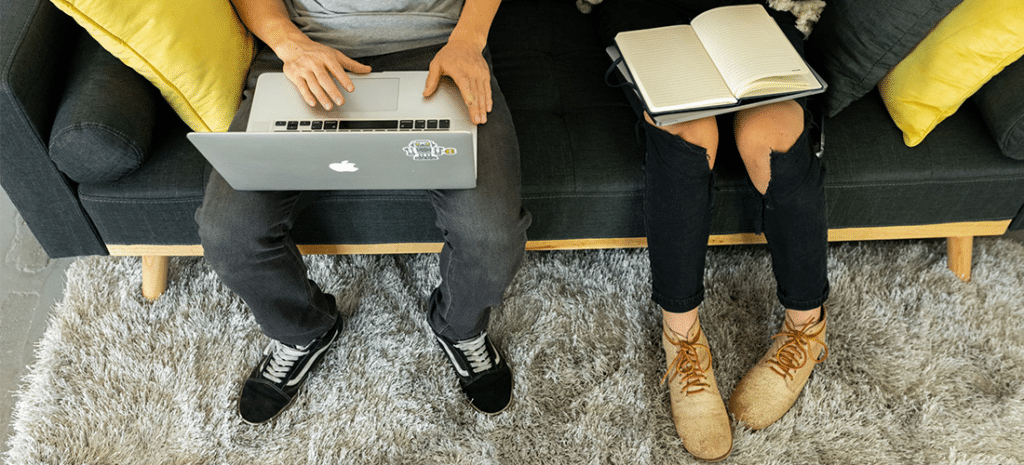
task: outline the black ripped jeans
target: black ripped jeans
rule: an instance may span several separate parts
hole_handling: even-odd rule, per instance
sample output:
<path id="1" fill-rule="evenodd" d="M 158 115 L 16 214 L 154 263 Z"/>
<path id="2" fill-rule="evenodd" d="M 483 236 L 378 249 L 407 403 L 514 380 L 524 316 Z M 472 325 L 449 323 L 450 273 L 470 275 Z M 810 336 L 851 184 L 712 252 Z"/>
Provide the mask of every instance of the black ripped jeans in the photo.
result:
<path id="1" fill-rule="evenodd" d="M 713 203 L 714 175 L 708 163 L 707 150 L 645 123 L 646 128 L 645 213 L 653 285 L 651 298 L 668 312 L 686 312 L 698 306 L 704 298 L 704 269 Z M 764 196 L 749 184 L 754 196 L 759 199 L 750 214 L 760 218 L 755 223 L 765 235 L 771 255 L 780 303 L 791 310 L 811 310 L 823 304 L 829 293 L 827 274 L 827 235 L 822 164 L 812 153 L 806 131 L 788 152 L 772 152 L 771 157 L 771 180 Z"/>
<path id="2" fill-rule="evenodd" d="M 627 95 L 646 133 L 645 194 L 645 214 L 653 284 L 652 299 L 668 312 L 685 312 L 697 307 L 703 301 L 705 260 L 713 205 L 715 175 L 709 166 L 707 150 L 643 122 L 643 109 L 634 92 L 627 90 Z M 750 213 L 755 219 L 756 232 L 765 234 L 772 259 L 778 297 L 782 305 L 792 310 L 811 310 L 823 304 L 829 293 L 827 274 L 827 233 L 822 164 L 811 150 L 805 123 L 804 132 L 788 152 L 772 152 L 770 162 L 771 180 L 764 196 L 749 183 L 755 201 Z M 606 45 L 611 45 L 617 32 L 686 23 L 703 10 L 727 4 L 748 3 L 740 0 L 606 0 L 593 8 L 600 26 L 598 31 Z M 796 48 L 802 54 L 802 33 L 796 30 L 792 15 L 767 9 Z M 731 128 L 729 115 L 719 117 L 719 128 Z"/>

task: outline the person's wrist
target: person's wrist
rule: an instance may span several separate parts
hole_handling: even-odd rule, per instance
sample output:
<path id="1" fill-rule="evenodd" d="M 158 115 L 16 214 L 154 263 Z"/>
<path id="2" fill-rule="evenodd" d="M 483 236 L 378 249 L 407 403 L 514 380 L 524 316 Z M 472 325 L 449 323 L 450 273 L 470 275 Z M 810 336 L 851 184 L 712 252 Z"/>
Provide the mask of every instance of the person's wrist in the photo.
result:
<path id="1" fill-rule="evenodd" d="M 455 29 L 450 36 L 448 42 L 451 43 L 460 43 L 482 52 L 486 45 L 487 41 L 487 36 L 486 32 L 482 33 L 465 30 Z"/>
<path id="2" fill-rule="evenodd" d="M 261 38 L 275 53 L 280 58 L 286 61 L 295 55 L 302 49 L 304 44 L 311 41 L 306 35 L 299 32 L 283 32 L 271 34 L 265 39 Z"/>

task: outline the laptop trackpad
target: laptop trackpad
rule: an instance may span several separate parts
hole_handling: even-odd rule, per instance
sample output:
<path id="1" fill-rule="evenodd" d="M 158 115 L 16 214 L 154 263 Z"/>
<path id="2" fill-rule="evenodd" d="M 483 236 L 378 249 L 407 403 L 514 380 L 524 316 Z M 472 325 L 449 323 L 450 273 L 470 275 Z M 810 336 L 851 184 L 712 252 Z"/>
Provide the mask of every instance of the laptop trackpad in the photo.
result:
<path id="1" fill-rule="evenodd" d="M 399 78 L 361 77 L 354 75 L 350 75 L 355 91 L 350 93 L 342 89 L 345 101 L 341 110 L 346 111 L 371 112 L 378 111 L 394 111 L 398 110 L 399 86 Z"/>

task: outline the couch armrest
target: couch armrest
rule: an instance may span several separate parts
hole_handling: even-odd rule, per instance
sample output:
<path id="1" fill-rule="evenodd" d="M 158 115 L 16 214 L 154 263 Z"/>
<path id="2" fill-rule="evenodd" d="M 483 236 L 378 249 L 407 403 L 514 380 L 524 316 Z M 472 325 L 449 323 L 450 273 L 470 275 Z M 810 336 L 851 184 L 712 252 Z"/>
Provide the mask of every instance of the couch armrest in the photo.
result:
<path id="1" fill-rule="evenodd" d="M 144 78 L 112 55 L 91 37 L 83 33 L 75 47 L 75 56 L 71 59 L 63 96 L 54 120 L 49 145 L 50 158 L 60 171 L 73 181 L 82 184 L 116 181 L 139 168 L 144 162 L 150 150 L 158 105 L 166 105 L 155 88 Z"/>
<path id="2" fill-rule="evenodd" d="M 107 254 L 106 248 L 78 199 L 75 186 L 51 162 L 47 146 L 56 109 L 63 90 L 65 69 L 76 38 L 82 30 L 47 0 L 12 0 L 5 3 L 2 13 L 3 30 L 0 36 L 0 173 L 0 183 L 37 239 L 50 257 Z"/>

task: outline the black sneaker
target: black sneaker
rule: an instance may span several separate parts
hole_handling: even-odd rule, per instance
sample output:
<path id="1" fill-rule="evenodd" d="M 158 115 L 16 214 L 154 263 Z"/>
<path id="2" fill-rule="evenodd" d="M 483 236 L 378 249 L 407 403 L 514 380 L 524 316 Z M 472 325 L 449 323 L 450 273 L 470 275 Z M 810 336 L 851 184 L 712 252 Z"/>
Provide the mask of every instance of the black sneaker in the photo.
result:
<path id="1" fill-rule="evenodd" d="M 337 337 L 343 325 L 340 315 L 335 326 L 305 347 L 296 347 L 273 340 L 264 351 L 265 356 L 249 375 L 242 387 L 238 403 L 238 410 L 244 422 L 255 425 L 265 423 L 271 420 L 291 405 L 308 376 L 321 360 L 323 355 Z"/>
<path id="2" fill-rule="evenodd" d="M 457 373 L 462 390 L 473 407 L 481 413 L 493 415 L 502 412 L 511 404 L 513 385 L 512 373 L 508 365 L 489 340 L 486 331 L 474 338 L 461 341 L 452 341 L 440 335 L 435 334 L 440 345 L 449 358 Z"/>

